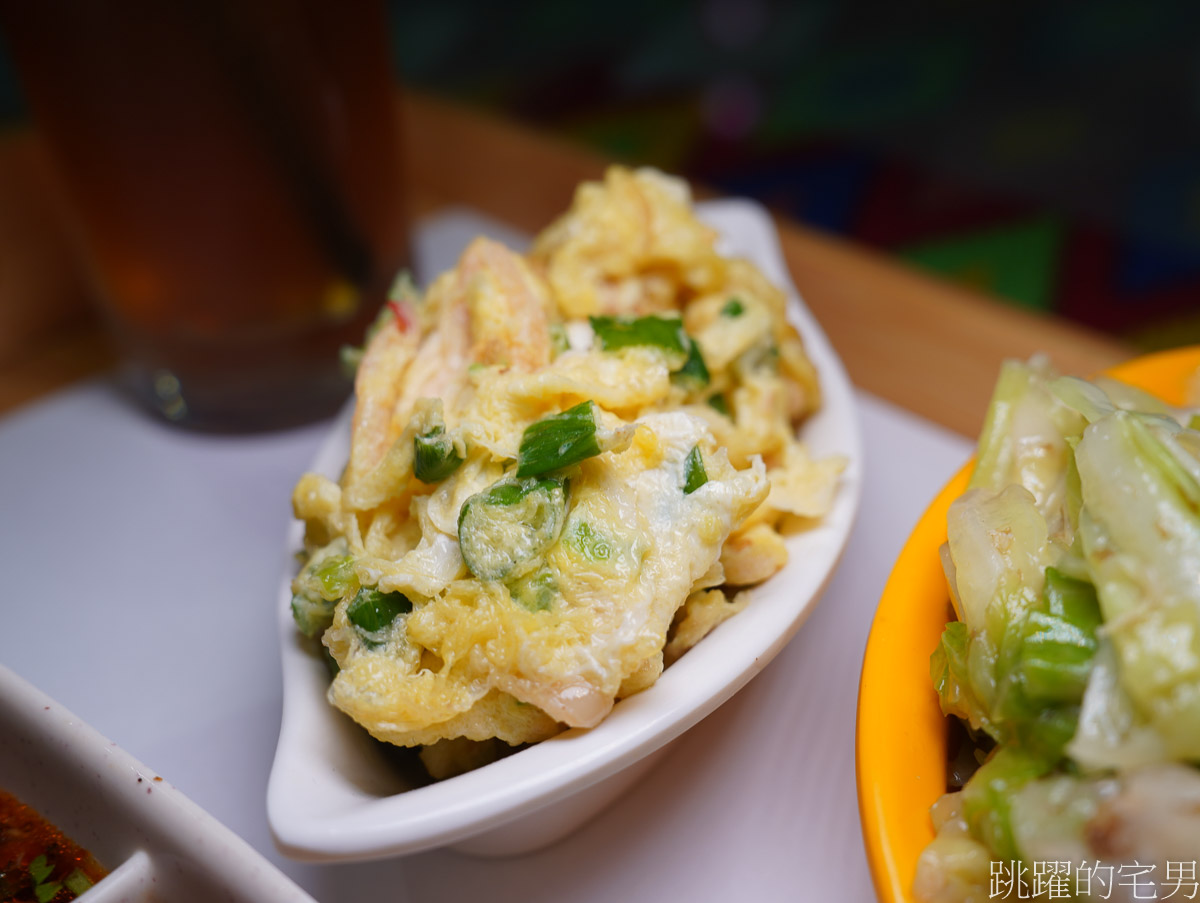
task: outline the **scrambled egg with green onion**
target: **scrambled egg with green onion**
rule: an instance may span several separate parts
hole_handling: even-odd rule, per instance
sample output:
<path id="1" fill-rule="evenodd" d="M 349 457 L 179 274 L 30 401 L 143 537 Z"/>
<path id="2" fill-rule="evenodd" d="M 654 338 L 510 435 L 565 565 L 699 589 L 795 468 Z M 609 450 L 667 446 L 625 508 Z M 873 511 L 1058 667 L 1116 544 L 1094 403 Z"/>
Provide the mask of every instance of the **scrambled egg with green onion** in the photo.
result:
<path id="1" fill-rule="evenodd" d="M 294 490 L 294 513 L 305 522 L 306 563 L 294 583 L 293 612 L 300 630 L 321 640 L 337 665 L 328 699 L 382 741 L 425 748 L 422 756 L 436 778 L 479 764 L 498 741 L 515 746 L 602 721 L 617 700 L 652 685 L 665 667 L 751 599 L 743 589 L 771 577 L 788 559 L 781 531 L 822 516 L 831 506 L 843 461 L 812 459 L 796 438 L 796 427 L 821 404 L 818 377 L 785 313 L 785 297 L 749 262 L 718 255 L 713 231 L 695 218 L 686 184 L 655 171 L 612 168 L 603 182 L 581 185 L 570 210 L 538 237 L 527 256 L 480 237 L 422 294 L 401 285 L 370 337 L 359 362 L 349 460 L 339 482 L 307 473 Z"/>

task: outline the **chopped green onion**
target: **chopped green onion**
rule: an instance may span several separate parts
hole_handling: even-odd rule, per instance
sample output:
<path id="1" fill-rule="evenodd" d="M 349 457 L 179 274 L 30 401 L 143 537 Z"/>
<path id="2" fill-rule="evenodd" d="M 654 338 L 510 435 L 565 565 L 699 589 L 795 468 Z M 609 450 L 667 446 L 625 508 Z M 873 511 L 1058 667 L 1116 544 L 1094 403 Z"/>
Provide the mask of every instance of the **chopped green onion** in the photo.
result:
<path id="1" fill-rule="evenodd" d="M 445 427 L 436 425 L 424 433 L 414 437 L 414 472 L 418 480 L 427 483 L 436 483 L 448 477 L 463 463 L 463 458 L 458 454 L 452 441 L 445 434 Z"/>
<path id="2" fill-rule="evenodd" d="M 555 356 L 570 350 L 570 344 L 567 332 L 562 323 L 552 323 L 549 327 L 549 335 L 551 344 L 551 348 Z"/>
<path id="3" fill-rule="evenodd" d="M 698 445 L 692 448 L 687 457 L 685 464 L 685 480 L 683 490 L 685 494 L 691 494 L 707 482 L 708 478 Z"/>
<path id="4" fill-rule="evenodd" d="M 707 404 L 719 413 L 728 418 L 732 418 L 732 414 L 724 395 L 720 394 L 716 394 L 707 400 Z"/>
<path id="5" fill-rule="evenodd" d="M 312 569 L 312 575 L 320 586 L 322 596 L 326 599 L 335 600 L 340 598 L 345 592 L 348 585 L 354 578 L 354 558 L 348 555 L 327 557 Z"/>
<path id="6" fill-rule="evenodd" d="M 63 882 L 64 886 L 75 895 L 79 895 L 93 886 L 93 882 L 77 867 Z"/>
<path id="7" fill-rule="evenodd" d="M 687 387 L 702 387 L 708 385 L 710 378 L 709 372 L 696 342 L 688 338 L 688 355 L 682 367 L 671 374 L 671 380 L 677 384 L 683 384 Z"/>
<path id="8" fill-rule="evenodd" d="M 340 538 L 313 553 L 293 583 L 292 614 L 299 630 L 308 637 L 316 636 L 324 632 L 332 623 L 335 604 L 353 588 L 356 582 L 353 557 L 345 553 L 347 549 L 345 540 Z"/>
<path id="9" fill-rule="evenodd" d="M 322 634 L 331 625 L 333 618 L 334 602 L 305 594 L 296 593 L 292 595 L 291 608 L 293 618 L 300 632 L 306 636 L 313 637 Z"/>
<path id="10" fill-rule="evenodd" d="M 682 327 L 682 321 L 677 317 L 662 317 L 650 315 L 636 318 L 608 316 L 590 316 L 589 320 L 601 349 L 605 351 L 612 351 L 631 346 L 654 346 L 682 354 L 686 353 L 687 338 Z"/>
<path id="11" fill-rule="evenodd" d="M 560 413 L 542 419 L 526 427 L 520 444 L 516 477 L 523 478 L 538 475 L 563 468 L 599 454 L 601 450 L 597 439 L 593 402 L 589 400 Z"/>
<path id="12" fill-rule="evenodd" d="M 529 611 L 545 611 L 550 609 L 559 592 L 558 586 L 551 571 L 544 567 L 532 574 L 516 581 L 510 587 L 510 593 L 514 601 Z"/>
<path id="13" fill-rule="evenodd" d="M 40 884 L 46 880 L 53 872 L 53 866 L 48 860 L 46 854 L 41 854 L 34 859 L 28 866 L 28 872 L 33 879 L 35 884 Z"/>
<path id="14" fill-rule="evenodd" d="M 541 477 L 521 480 L 507 478 L 467 499 L 460 510 L 458 528 L 459 544 L 464 561 L 473 575 L 483 581 L 512 580 L 521 577 L 533 569 L 559 538 L 566 516 L 566 483 L 562 478 Z"/>
<path id="15" fill-rule="evenodd" d="M 749 348 L 739 356 L 734 365 L 737 372 L 744 374 L 750 374 L 763 371 L 772 372 L 777 372 L 779 364 L 780 349 L 773 343 L 759 343 Z"/>
<path id="16" fill-rule="evenodd" d="M 598 531 L 588 521 L 579 521 L 564 541 L 577 550 L 587 559 L 593 561 L 608 560 L 612 554 L 612 546 L 608 537 Z"/>
<path id="17" fill-rule="evenodd" d="M 698 346 L 685 332 L 680 318 L 649 315 L 636 318 L 608 316 L 593 316 L 589 318 L 601 350 L 612 351 L 631 346 L 653 346 L 684 357 L 682 365 L 672 373 L 672 380 L 701 386 L 708 385 L 710 376 Z"/>
<path id="18" fill-rule="evenodd" d="M 734 297 L 729 299 L 723 307 L 721 311 L 722 315 L 727 317 L 734 318 L 741 316 L 745 310 L 744 305 L 739 298 Z"/>
<path id="19" fill-rule="evenodd" d="M 503 482 L 495 484 L 483 493 L 482 500 L 485 504 L 500 506 L 509 506 L 517 504 L 522 500 L 532 491 L 538 488 L 539 481 L 533 480 L 529 480 L 522 482 Z M 464 508 L 460 513 L 460 524 L 465 514 L 465 503 Z"/>
<path id="20" fill-rule="evenodd" d="M 360 589 L 347 608 L 347 617 L 363 635 L 363 639 L 370 648 L 381 645 L 384 640 L 383 633 L 399 615 L 412 611 L 411 601 L 400 592 L 385 593 L 373 588 L 364 587 Z"/>

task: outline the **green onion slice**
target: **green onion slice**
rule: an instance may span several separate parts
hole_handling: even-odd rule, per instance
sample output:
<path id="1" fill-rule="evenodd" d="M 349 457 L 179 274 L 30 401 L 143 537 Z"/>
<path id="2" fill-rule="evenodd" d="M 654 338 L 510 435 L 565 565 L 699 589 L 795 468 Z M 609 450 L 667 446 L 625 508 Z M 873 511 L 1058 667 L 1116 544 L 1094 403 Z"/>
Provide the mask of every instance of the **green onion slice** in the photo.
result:
<path id="1" fill-rule="evenodd" d="M 589 320 L 601 351 L 612 351 L 631 346 L 650 346 L 659 348 L 683 359 L 682 365 L 672 373 L 672 381 L 689 385 L 704 386 L 709 383 L 710 375 L 697 344 L 684 331 L 681 318 L 649 315 L 641 317 L 591 316 Z"/>
<path id="2" fill-rule="evenodd" d="M 33 879 L 35 884 L 42 884 L 52 873 L 54 868 L 45 854 L 40 854 L 29 863 L 28 870 L 29 874 Z"/>
<path id="3" fill-rule="evenodd" d="M 596 529 L 587 521 L 578 521 L 575 526 L 563 541 L 579 552 L 585 558 L 592 561 L 605 561 L 611 558 L 613 554 L 613 548 L 611 540 L 604 534 Z"/>
<path id="4" fill-rule="evenodd" d="M 385 593 L 373 588 L 363 587 L 358 592 L 347 607 L 347 617 L 360 632 L 367 645 L 371 647 L 381 645 L 385 638 L 383 634 L 391 625 L 398 616 L 412 611 L 412 603 L 406 596 L 398 592 Z"/>
<path id="5" fill-rule="evenodd" d="M 728 300 L 721 310 L 721 314 L 726 317 L 735 318 L 740 316 L 745 312 L 745 307 L 743 303 L 740 299 L 733 297 Z"/>
<path id="6" fill-rule="evenodd" d="M 330 555 L 312 566 L 312 576 L 320 587 L 320 593 L 323 598 L 329 600 L 337 600 L 344 594 L 349 584 L 354 578 L 354 558 L 349 555 Z"/>
<path id="7" fill-rule="evenodd" d="M 535 476 L 566 467 L 600 454 L 602 450 L 596 435 L 594 403 L 589 400 L 560 413 L 542 419 L 527 427 L 520 443 L 516 476 L 520 478 Z"/>
<path id="8" fill-rule="evenodd" d="M 702 356 L 697 343 L 688 338 L 688 356 L 682 367 L 671 374 L 671 380 L 678 385 L 682 385 L 686 388 L 701 388 L 708 385 L 710 381 L 710 375 Z"/>
<path id="9" fill-rule="evenodd" d="M 302 569 L 293 583 L 292 613 L 299 630 L 307 636 L 316 636 L 324 632 L 332 622 L 336 603 L 356 585 L 353 557 L 347 554 L 347 545 L 344 539 L 338 538 L 328 545 L 316 551 Z"/>
<path id="10" fill-rule="evenodd" d="M 548 611 L 559 593 L 559 588 L 552 572 L 544 566 L 539 569 L 513 582 L 509 586 L 512 599 L 528 611 Z"/>
<path id="11" fill-rule="evenodd" d="M 84 872 L 77 868 L 64 879 L 63 883 L 66 888 L 77 896 L 82 894 L 85 891 L 93 887 L 93 883 Z"/>
<path id="12" fill-rule="evenodd" d="M 560 323 L 552 323 L 549 327 L 549 335 L 551 343 L 551 348 L 555 357 L 571 349 L 570 342 L 564 325 Z"/>
<path id="13" fill-rule="evenodd" d="M 692 448 L 685 461 L 685 479 L 683 489 L 685 495 L 690 494 L 709 481 L 698 445 Z"/>
<path id="14" fill-rule="evenodd" d="M 601 350 L 612 351 L 631 346 L 653 346 L 681 354 L 687 353 L 688 339 L 683 329 L 681 319 L 677 317 L 662 317 L 650 315 L 641 317 L 591 316 L 589 320 Z"/>
<path id="15" fill-rule="evenodd" d="M 458 528 L 459 542 L 464 561 L 473 575 L 483 581 L 514 580 L 532 571 L 559 538 L 566 518 L 567 485 L 563 478 L 537 477 L 526 479 L 507 478 L 468 498 L 460 510 Z"/>
<path id="16" fill-rule="evenodd" d="M 448 477 L 462 464 L 464 459 L 458 454 L 452 441 L 446 434 L 444 426 L 439 424 L 414 437 L 414 473 L 419 480 L 426 483 L 436 483 Z"/>
<path id="17" fill-rule="evenodd" d="M 732 419 L 732 414 L 727 401 L 723 394 L 715 394 L 707 400 L 707 404 L 713 409 L 724 416 Z"/>

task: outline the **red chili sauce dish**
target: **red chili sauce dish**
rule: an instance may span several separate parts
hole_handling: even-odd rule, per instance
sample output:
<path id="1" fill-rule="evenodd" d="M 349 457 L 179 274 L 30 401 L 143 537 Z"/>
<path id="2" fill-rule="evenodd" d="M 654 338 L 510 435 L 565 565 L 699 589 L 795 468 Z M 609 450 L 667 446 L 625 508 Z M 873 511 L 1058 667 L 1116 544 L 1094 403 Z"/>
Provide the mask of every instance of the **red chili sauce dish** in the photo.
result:
<path id="1" fill-rule="evenodd" d="M 5 792 L 0 791 L 0 903 L 63 903 L 74 900 L 107 874 L 91 855 L 68 838 L 31 808 Z"/>

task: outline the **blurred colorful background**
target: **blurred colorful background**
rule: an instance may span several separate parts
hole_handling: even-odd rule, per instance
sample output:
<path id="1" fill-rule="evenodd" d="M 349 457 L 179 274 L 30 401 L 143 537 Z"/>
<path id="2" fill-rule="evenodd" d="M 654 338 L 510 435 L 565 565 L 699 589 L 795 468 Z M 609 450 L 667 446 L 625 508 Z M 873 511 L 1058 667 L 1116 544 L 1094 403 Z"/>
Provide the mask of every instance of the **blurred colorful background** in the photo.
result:
<path id="1" fill-rule="evenodd" d="M 610 0 L 602 5 L 530 0 L 488 5 L 458 0 L 416 4 L 391 0 L 390 15 L 397 74 L 412 86 L 547 129 L 620 158 L 677 172 L 726 192 L 747 195 L 810 225 L 855 239 L 1021 306 L 1052 311 L 1148 349 L 1200 341 L 1200 4 L 1189 2 L 924 2 L 914 3 L 742 0 Z M 0 121 L 21 121 L 24 109 L 10 68 L 0 59 Z"/>

